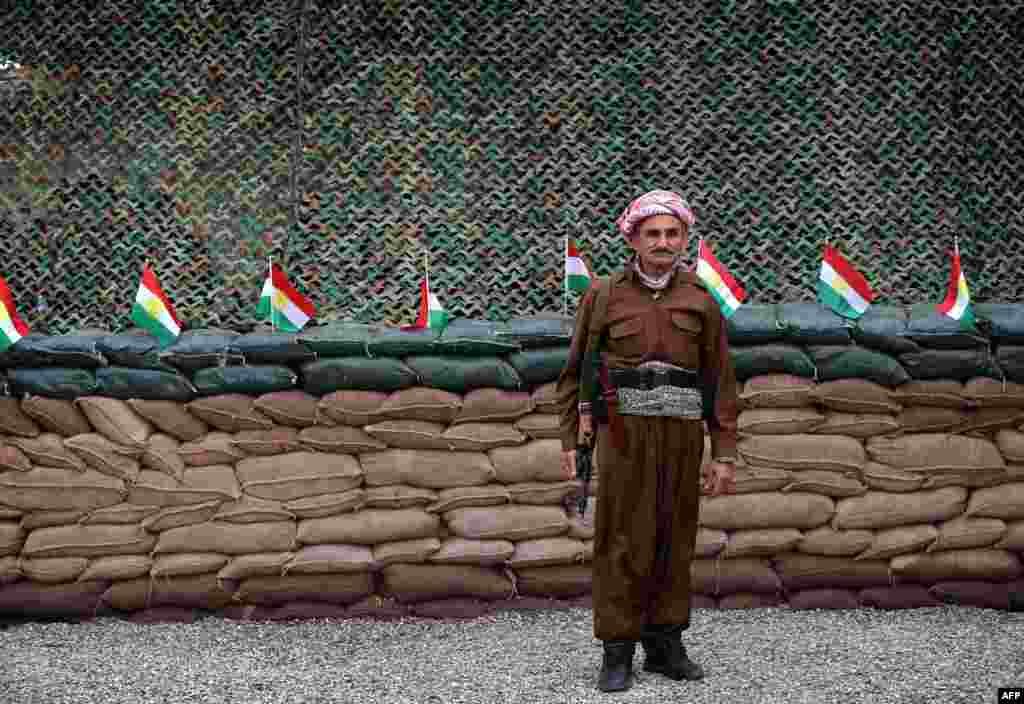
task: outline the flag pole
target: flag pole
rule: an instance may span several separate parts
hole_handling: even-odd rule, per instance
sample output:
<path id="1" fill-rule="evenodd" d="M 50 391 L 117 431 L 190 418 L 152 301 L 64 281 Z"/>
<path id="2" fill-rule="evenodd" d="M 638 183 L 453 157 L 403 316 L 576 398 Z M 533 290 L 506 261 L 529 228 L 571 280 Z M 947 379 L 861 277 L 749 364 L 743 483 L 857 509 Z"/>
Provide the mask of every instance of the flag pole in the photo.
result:
<path id="1" fill-rule="evenodd" d="M 274 297 L 275 292 L 272 275 L 272 255 L 268 255 L 268 278 L 271 284 L 270 289 L 270 320 L 272 328 L 272 331 L 276 331 Z"/>
<path id="2" fill-rule="evenodd" d="M 569 242 L 569 238 L 567 235 L 564 240 L 563 259 L 563 316 L 567 316 L 568 300 L 568 278 L 566 270 L 566 261 L 568 256 Z"/>

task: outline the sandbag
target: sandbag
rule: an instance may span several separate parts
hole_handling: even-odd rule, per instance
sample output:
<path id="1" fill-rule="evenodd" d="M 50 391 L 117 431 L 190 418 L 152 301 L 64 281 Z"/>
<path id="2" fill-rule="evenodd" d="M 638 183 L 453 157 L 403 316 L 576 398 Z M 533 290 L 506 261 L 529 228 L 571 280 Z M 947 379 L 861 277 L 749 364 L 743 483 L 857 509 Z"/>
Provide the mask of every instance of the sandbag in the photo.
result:
<path id="1" fill-rule="evenodd" d="M 853 338 L 858 344 L 873 348 L 890 355 L 900 355 L 905 353 L 918 351 L 919 345 L 907 336 L 909 321 L 909 313 L 904 306 L 873 304 L 857 321 L 852 331 Z"/>
<path id="2" fill-rule="evenodd" d="M 236 601 L 245 604 L 254 604 L 276 606 L 299 601 L 346 605 L 355 603 L 373 591 L 373 578 L 368 572 L 360 574 L 304 575 L 250 577 L 242 581 L 234 595 Z"/>
<path id="3" fill-rule="evenodd" d="M 292 521 L 276 521 L 263 523 L 238 524 L 219 522 L 211 522 L 174 528 L 161 532 L 153 550 L 153 555 L 187 552 L 209 552 L 233 555 L 267 552 L 290 552 L 296 544 L 296 524 Z"/>
<path id="4" fill-rule="evenodd" d="M 825 588 L 811 589 L 796 590 L 788 594 L 788 606 L 793 609 L 857 609 L 860 605 L 856 591 L 847 589 Z"/>
<path id="5" fill-rule="evenodd" d="M 515 369 L 523 383 L 531 385 L 537 385 L 556 381 L 568 361 L 569 351 L 569 345 L 565 346 L 525 350 L 511 354 L 507 358 L 508 363 Z"/>
<path id="6" fill-rule="evenodd" d="M 397 484 L 406 484 L 431 489 L 443 489 L 464 486 L 473 486 L 485 484 L 496 479 L 495 470 L 486 454 L 478 452 L 455 452 L 436 450 L 408 450 L 393 449 L 383 451 L 366 453 L 359 456 L 366 486 L 383 486 Z"/>
<path id="7" fill-rule="evenodd" d="M 100 338 L 96 344 L 97 351 L 104 357 L 109 365 L 137 369 L 157 370 L 175 372 L 175 368 L 159 359 L 161 344 L 159 339 L 144 330 L 134 329 L 126 332 L 106 335 Z"/>
<path id="8" fill-rule="evenodd" d="M 389 395 L 378 391 L 344 390 L 330 393 L 322 397 L 318 404 L 318 423 L 328 425 L 335 423 L 350 426 L 361 427 L 387 418 L 380 410 L 382 405 Z"/>
<path id="9" fill-rule="evenodd" d="M 297 434 L 296 441 L 299 446 L 292 449 L 307 449 L 329 453 L 353 454 L 386 449 L 387 444 L 365 432 L 362 428 L 346 426 L 325 427 L 319 426 L 304 429 Z"/>
<path id="10" fill-rule="evenodd" d="M 738 416 L 737 425 L 739 433 L 755 435 L 759 434 L 785 435 L 811 432 L 825 421 L 825 416 L 813 408 L 756 408 L 742 411 Z"/>
<path id="11" fill-rule="evenodd" d="M 221 431 L 228 433 L 233 433 L 245 430 L 269 430 L 275 425 L 272 420 L 254 407 L 254 400 L 251 396 L 235 393 L 212 396 L 195 400 L 185 405 L 188 412 Z"/>
<path id="12" fill-rule="evenodd" d="M 516 589 L 519 595 L 529 597 L 545 597 L 568 598 L 591 594 L 592 589 L 592 567 L 588 564 L 581 565 L 564 565 L 529 568 L 522 568 L 515 571 L 516 579 Z"/>
<path id="13" fill-rule="evenodd" d="M 575 495 L 579 491 L 580 485 L 575 479 L 559 482 L 528 482 L 508 485 L 507 488 L 513 503 L 532 505 L 562 505 L 568 497 Z"/>
<path id="14" fill-rule="evenodd" d="M 724 595 L 715 604 L 712 598 L 712 604 L 706 608 L 733 609 L 751 609 L 774 608 L 785 604 L 784 600 L 781 594 L 771 594 L 745 593 L 741 592 L 733 594 Z M 691 608 L 701 608 L 694 603 L 694 598 L 704 596 L 698 594 L 691 596 Z"/>
<path id="15" fill-rule="evenodd" d="M 0 588 L 0 613 L 15 615 L 20 618 L 92 618 L 96 613 L 101 595 L 108 589 L 110 583 L 102 580 L 62 584 L 49 585 L 23 580 Z"/>
<path id="16" fill-rule="evenodd" d="M 116 444 L 129 447 L 140 448 L 145 446 L 154 429 L 148 421 L 139 415 L 125 402 L 117 399 L 98 396 L 83 396 L 76 400 L 76 405 L 81 409 L 97 432 Z"/>
<path id="17" fill-rule="evenodd" d="M 507 341 L 518 345 L 524 350 L 537 348 L 567 346 L 571 342 L 574 326 L 574 317 L 553 313 L 542 313 L 536 315 L 515 317 L 506 321 L 503 327 L 497 330 L 497 339 Z"/>
<path id="18" fill-rule="evenodd" d="M 53 367 L 39 367 L 37 368 L 10 368 L 7 373 L 8 380 L 12 393 L 19 396 L 34 395 L 70 400 L 97 392 L 98 386 L 93 371 L 79 368 Z"/>
<path id="19" fill-rule="evenodd" d="M 233 435 L 230 444 L 247 455 L 271 456 L 304 449 L 304 445 L 300 442 L 298 429 L 290 427 L 277 427 L 270 430 L 253 430 L 241 431 Z"/>
<path id="20" fill-rule="evenodd" d="M 284 520 L 295 520 L 295 515 L 283 508 L 280 502 L 257 498 L 249 496 L 241 496 L 243 497 L 223 503 L 218 509 L 212 520 L 243 524 L 269 522 Z"/>
<path id="21" fill-rule="evenodd" d="M 511 557 L 515 550 L 515 546 L 513 542 L 506 540 L 476 540 L 457 537 L 451 537 L 443 540 L 436 551 L 427 558 L 429 562 L 439 564 L 461 564 L 483 566 L 503 565 Z"/>
<path id="22" fill-rule="evenodd" d="M 318 396 L 323 396 L 339 390 L 357 390 L 381 392 L 392 392 L 419 384 L 417 372 L 398 359 L 384 358 L 371 359 L 360 357 L 347 356 L 322 359 L 302 365 L 301 370 L 301 386 L 306 392 Z"/>
<path id="23" fill-rule="evenodd" d="M 228 351 L 231 356 L 239 356 L 248 364 L 275 365 L 299 365 L 316 359 L 316 353 L 300 341 L 298 334 L 279 331 L 261 330 L 241 335 L 230 341 Z"/>
<path id="24" fill-rule="evenodd" d="M 997 433 L 995 440 L 1000 453 L 1007 462 L 1013 463 L 1024 464 L 1024 432 L 1013 430 L 1002 430 Z"/>
<path id="25" fill-rule="evenodd" d="M 828 381 L 849 378 L 859 378 L 866 379 L 885 386 L 897 386 L 910 380 L 910 376 L 897 359 L 883 353 L 859 346 L 815 346 L 808 349 L 810 356 L 817 368 L 819 381 Z"/>
<path id="26" fill-rule="evenodd" d="M 221 367 L 231 364 L 240 364 L 244 362 L 241 355 L 230 351 L 231 345 L 241 335 L 233 331 L 210 328 L 183 331 L 173 343 L 159 353 L 159 360 L 191 375 L 192 374 L 207 367 Z"/>
<path id="27" fill-rule="evenodd" d="M 813 362 L 801 348 L 790 345 L 778 344 L 749 346 L 731 346 L 729 350 L 734 366 L 736 378 L 741 381 L 760 375 L 773 374 L 788 374 L 801 377 L 813 378 L 817 375 Z"/>
<path id="28" fill-rule="evenodd" d="M 78 576 L 77 581 L 82 582 L 97 580 L 130 580 L 148 575 L 152 565 L 152 559 L 147 555 L 119 555 L 117 556 L 104 556 L 91 559 L 86 569 Z"/>
<path id="29" fill-rule="evenodd" d="M 961 516 L 944 522 L 938 526 L 938 534 L 935 540 L 926 548 L 928 552 L 959 549 L 983 548 L 992 546 L 1004 536 L 1007 530 L 1007 524 L 1002 519 Z"/>
<path id="30" fill-rule="evenodd" d="M 903 366 L 914 379 L 944 379 L 967 380 L 973 377 L 990 377 L 996 379 L 1002 379 L 1002 373 L 988 347 L 976 347 L 971 349 L 922 349 L 918 352 L 901 354 L 898 359 Z"/>
<path id="31" fill-rule="evenodd" d="M 509 566 L 515 569 L 577 563 L 583 561 L 584 555 L 584 542 L 567 536 L 555 537 L 516 541 L 514 551 L 508 560 Z"/>
<path id="32" fill-rule="evenodd" d="M 22 549 L 22 555 L 28 557 L 98 557 L 114 555 L 148 554 L 156 542 L 156 538 L 146 532 L 139 525 L 96 525 L 92 526 L 71 525 L 47 527 L 34 530 L 29 534 Z"/>
<path id="33" fill-rule="evenodd" d="M 0 444 L 0 472 L 5 471 L 10 471 L 27 472 L 32 469 L 32 465 L 29 459 L 21 449 L 13 443 L 9 445 Z M 81 469 L 81 467 L 72 467 L 72 469 Z"/>
<path id="34" fill-rule="evenodd" d="M 449 530 L 455 535 L 463 538 L 481 540 L 494 540 L 501 539 L 515 541 L 557 536 L 566 533 L 569 525 L 566 513 L 560 506 L 503 505 L 483 508 L 476 507 L 455 509 L 444 514 L 444 520 Z"/>
<path id="35" fill-rule="evenodd" d="M 533 411 L 534 407 L 531 395 L 525 392 L 510 391 L 494 388 L 484 388 L 471 391 L 463 397 L 462 405 L 453 423 L 480 422 L 513 422 Z"/>
<path id="36" fill-rule="evenodd" d="M 952 433 L 974 436 L 987 436 L 997 433 L 1001 430 L 1015 428 L 1024 420 L 1024 408 L 983 407 L 970 409 L 965 413 L 963 422 L 953 429 Z"/>
<path id="37" fill-rule="evenodd" d="M 311 452 L 294 452 L 271 457 L 250 457 L 239 461 L 236 466 L 236 473 L 243 491 L 251 496 L 282 501 L 289 501 L 308 496 L 346 491 L 358 487 L 362 480 L 362 472 L 356 459 L 348 455 L 328 455 Z"/>
<path id="38" fill-rule="evenodd" d="M 849 378 L 820 383 L 811 394 L 811 398 L 816 402 L 832 410 L 855 413 L 899 413 L 901 406 L 893 401 L 890 390 L 874 382 L 865 379 Z"/>
<path id="39" fill-rule="evenodd" d="M 860 588 L 890 585 L 889 564 L 888 560 L 858 560 L 842 557 L 831 557 L 793 553 L 774 557 L 771 562 L 783 586 L 788 590 L 827 588 Z"/>
<path id="40" fill-rule="evenodd" d="M 769 561 L 761 558 L 743 558 L 717 559 L 696 559 L 690 562 L 691 584 L 693 591 L 715 596 L 739 593 L 777 593 L 781 588 L 780 582 Z"/>
<path id="41" fill-rule="evenodd" d="M 65 510 L 86 511 L 120 503 L 125 493 L 125 485 L 122 480 L 93 470 L 80 471 L 43 467 L 36 467 L 27 472 L 0 472 L 0 504 L 27 511 L 40 510 Z"/>
<path id="42" fill-rule="evenodd" d="M 996 350 L 997 367 L 1006 375 L 1004 376 L 1014 382 L 1024 384 L 1024 346 L 1013 346 L 1002 344 Z"/>
<path id="43" fill-rule="evenodd" d="M 972 549 L 970 550 L 952 550 L 899 556 L 891 559 L 890 568 L 899 581 L 930 584 L 942 581 L 964 580 L 979 580 L 1006 581 L 1020 577 L 1022 573 L 1020 557 L 1007 551 L 992 549 Z"/>
<path id="44" fill-rule="evenodd" d="M 22 516 L 19 523 L 23 529 L 29 531 L 41 528 L 56 526 L 65 526 L 75 524 L 88 515 L 88 511 L 69 510 L 45 510 L 41 511 L 33 511 Z"/>
<path id="45" fill-rule="evenodd" d="M 487 600 L 502 600 L 511 598 L 514 593 L 512 581 L 504 574 L 492 568 L 464 565 L 408 565 L 396 564 L 384 568 L 381 576 L 383 592 L 403 603 L 412 603 L 444 598 L 469 597 Z"/>
<path id="46" fill-rule="evenodd" d="M 558 398 L 557 389 L 557 381 L 552 383 L 544 384 L 534 389 L 530 395 L 530 399 L 531 407 L 538 412 L 543 413 L 559 414 L 561 411 L 561 404 Z"/>
<path id="47" fill-rule="evenodd" d="M 520 446 L 495 448 L 487 452 L 493 466 L 497 481 L 506 484 L 529 482 L 558 482 L 565 478 L 561 468 L 561 442 L 552 438 L 547 440 L 532 440 Z"/>
<path id="48" fill-rule="evenodd" d="M 423 328 L 407 330 L 400 328 L 379 327 L 370 331 L 365 348 L 368 357 L 392 357 L 399 358 L 414 355 L 427 355 L 436 353 L 440 330 L 436 328 Z"/>
<path id="49" fill-rule="evenodd" d="M 938 379 L 934 380 L 911 380 L 893 390 L 890 395 L 894 401 L 906 405 L 913 405 L 962 409 L 967 406 L 967 401 L 964 396 L 964 383 L 958 380 L 948 379 Z"/>
<path id="50" fill-rule="evenodd" d="M 285 502 L 283 507 L 300 519 L 325 517 L 347 512 L 361 510 L 364 506 L 366 492 L 362 489 L 352 489 L 347 491 L 310 496 Z"/>
<path id="51" fill-rule="evenodd" d="M 334 321 L 324 325 L 312 327 L 299 333 L 298 338 L 299 342 L 311 350 L 320 358 L 331 357 L 367 357 L 367 343 L 373 333 L 378 330 L 380 326 L 349 321 Z"/>
<path id="52" fill-rule="evenodd" d="M 899 493 L 916 491 L 924 486 L 927 476 L 921 473 L 904 470 L 873 462 L 868 462 L 862 469 L 860 475 L 861 480 L 871 489 L 886 492 L 894 492 Z"/>
<path id="53" fill-rule="evenodd" d="M 59 367 L 91 369 L 104 365 L 108 362 L 97 348 L 99 340 L 108 335 L 110 331 L 94 330 L 82 330 L 77 332 L 63 335 L 48 335 L 37 333 L 30 333 L 22 337 L 5 351 L 0 367 Z"/>
<path id="54" fill-rule="evenodd" d="M 204 574 L 218 571 L 231 559 L 226 555 L 215 553 L 179 553 L 175 554 L 157 556 L 153 561 L 150 573 L 153 578 L 164 578 L 178 576 L 188 576 Z"/>
<path id="55" fill-rule="evenodd" d="M 195 441 L 179 444 L 177 452 L 187 466 L 196 467 L 227 464 L 232 465 L 246 456 L 234 445 L 232 435 L 220 432 L 212 432 Z"/>
<path id="56" fill-rule="evenodd" d="M 982 377 L 969 379 L 963 386 L 963 395 L 966 400 L 973 405 L 982 408 L 1017 408 L 1024 414 L 1024 384 L 1018 384 L 1011 381 L 1003 381 Z"/>
<path id="57" fill-rule="evenodd" d="M 124 400 L 137 399 L 186 402 L 195 397 L 198 392 L 196 388 L 188 378 L 178 372 L 111 366 L 96 370 L 96 394 Z"/>
<path id="58" fill-rule="evenodd" d="M 64 442 L 64 446 L 76 454 L 90 467 L 100 472 L 131 482 L 135 480 L 140 470 L 140 464 L 137 458 L 143 454 L 143 448 L 121 445 L 112 442 L 105 437 L 96 433 L 91 433 L 68 438 Z"/>
<path id="59" fill-rule="evenodd" d="M 991 339 L 1000 344 L 1024 344 L 1024 306 L 1019 303 L 981 303 L 973 305 L 976 317 L 987 322 Z"/>
<path id="60" fill-rule="evenodd" d="M 218 579 L 244 579 L 261 576 L 280 576 L 284 567 L 295 554 L 291 552 L 278 552 L 276 553 L 258 553 L 233 557 L 217 574 Z"/>
<path id="61" fill-rule="evenodd" d="M 378 423 L 365 426 L 364 431 L 373 438 L 390 447 L 402 449 L 417 450 L 445 450 L 452 449 L 450 443 L 441 437 L 445 427 L 438 423 L 428 421 L 408 420 L 385 420 Z"/>
<path id="62" fill-rule="evenodd" d="M 770 374 L 752 377 L 747 379 L 739 396 L 745 409 L 766 408 L 801 408 L 812 404 L 810 395 L 817 383 L 812 379 L 783 374 Z"/>
<path id="63" fill-rule="evenodd" d="M 792 480 L 780 491 L 784 493 L 795 492 L 803 492 L 819 494 L 835 498 L 862 495 L 868 490 L 867 486 L 856 478 L 840 472 L 816 470 L 801 470 L 792 472 Z"/>
<path id="64" fill-rule="evenodd" d="M 699 513 L 701 526 L 726 530 L 784 528 L 812 529 L 825 524 L 831 519 L 835 510 L 835 502 L 829 497 L 808 493 L 792 493 L 765 492 L 707 497 L 701 496 Z"/>
<path id="65" fill-rule="evenodd" d="M 783 330 L 777 318 L 777 306 L 773 304 L 747 304 L 739 307 L 731 317 L 727 319 L 727 332 L 729 344 L 737 346 L 767 344 L 781 341 L 783 337 Z"/>
<path id="66" fill-rule="evenodd" d="M 813 469 L 842 472 L 857 471 L 863 466 L 867 458 L 863 446 L 856 439 L 839 435 L 824 435 L 797 434 L 781 436 L 769 435 L 748 436 L 740 439 L 736 447 L 746 463 L 752 466 L 787 469 L 792 470 Z"/>
<path id="67" fill-rule="evenodd" d="M 942 581 L 929 587 L 928 591 L 934 598 L 942 603 L 1005 610 L 1020 610 L 1014 603 L 1019 601 L 1019 594 L 1024 593 L 1024 580 L 1018 580 L 1009 583 L 967 580 L 961 581 Z"/>
<path id="68" fill-rule="evenodd" d="M 836 530 L 827 524 L 803 533 L 795 548 L 797 552 L 813 555 L 841 557 L 852 557 L 869 548 L 873 541 L 874 535 L 873 531 L 860 529 L 846 530 Z"/>
<path id="69" fill-rule="evenodd" d="M 724 531 L 698 526 L 698 528 L 693 556 L 696 558 L 710 558 L 715 556 L 723 551 L 728 541 L 728 534 Z M 570 531 L 571 536 L 574 532 L 575 522 L 578 518 L 574 518 L 571 524 Z M 591 524 L 591 529 L 586 537 L 588 539 L 593 539 L 593 528 Z"/>
<path id="70" fill-rule="evenodd" d="M 18 435 L 34 436 L 40 429 L 68 437 L 91 432 L 92 428 L 85 416 L 70 400 L 54 399 L 31 395 L 21 399 L 20 408 L 23 414 L 15 413 L 16 403 L 12 398 L 0 398 L 0 432 Z M 38 423 L 38 429 L 30 422 Z M 26 422 L 25 416 L 32 420 Z M 11 430 L 12 425 L 16 430 Z"/>
<path id="71" fill-rule="evenodd" d="M 866 442 L 866 450 L 873 461 L 894 467 L 930 473 L 963 470 L 1001 470 L 1005 468 L 1005 463 L 996 445 L 987 439 L 940 433 L 927 433 L 894 437 L 881 437 L 869 438 Z"/>
<path id="72" fill-rule="evenodd" d="M 507 487 L 500 484 L 488 484 L 484 485 L 446 488 L 438 491 L 438 500 L 427 506 L 426 511 L 433 513 L 442 513 L 459 508 L 503 505 L 511 502 L 511 496 Z"/>
<path id="73" fill-rule="evenodd" d="M 871 545 L 855 557 L 860 560 L 872 559 L 887 559 L 899 555 L 920 552 L 935 542 L 939 535 L 938 529 L 930 523 L 924 523 L 877 530 L 874 535 Z"/>
<path id="74" fill-rule="evenodd" d="M 254 400 L 253 404 L 254 408 L 265 414 L 277 423 L 287 426 L 302 428 L 314 426 L 317 420 L 317 408 L 319 399 L 303 391 L 296 390 L 265 393 Z"/>
<path id="75" fill-rule="evenodd" d="M 150 422 L 159 430 L 184 442 L 196 440 L 208 433 L 210 429 L 204 421 L 189 413 L 185 405 L 172 401 L 131 399 L 127 402 L 138 414 Z"/>
<path id="76" fill-rule="evenodd" d="M 213 395 L 236 393 L 256 395 L 291 389 L 297 385 L 298 377 L 289 367 L 273 365 L 248 365 L 244 366 L 210 367 L 194 372 L 192 380 L 199 395 Z"/>
<path id="77" fill-rule="evenodd" d="M 458 395 L 444 390 L 425 387 L 413 387 L 391 393 L 380 405 L 379 411 L 390 418 L 405 420 L 417 420 L 441 423 L 445 425 L 452 423 L 462 406 L 462 398 Z"/>
<path id="78" fill-rule="evenodd" d="M 437 342 L 438 353 L 444 355 L 469 356 L 474 357 L 505 354 L 518 351 L 520 346 L 510 339 L 508 325 L 502 322 L 465 318 L 455 318 L 448 323 Z"/>
<path id="79" fill-rule="evenodd" d="M 972 492 L 964 515 L 971 517 L 982 517 L 997 518 L 1006 521 L 1024 520 L 1024 482 L 1017 481 L 993 487 L 978 489 Z"/>
<path id="80" fill-rule="evenodd" d="M 15 555 L 20 553 L 26 534 L 26 532 L 19 523 L 8 521 L 0 521 L 0 557 Z"/>
<path id="81" fill-rule="evenodd" d="M 858 598 L 863 606 L 885 609 L 924 608 L 941 606 L 941 601 L 931 595 L 927 589 L 919 585 L 896 585 L 888 587 L 874 587 L 861 589 L 858 594 Z"/>
<path id="82" fill-rule="evenodd" d="M 440 528 L 440 517 L 417 508 L 403 509 L 363 509 L 353 513 L 342 514 L 324 518 L 305 519 L 299 522 L 297 538 L 302 544 L 343 543 L 358 545 L 374 545 L 380 543 L 437 536 Z"/>
<path id="83" fill-rule="evenodd" d="M 992 547 L 1018 552 L 1024 552 L 1024 520 L 1005 521 L 1006 529 L 1003 535 Z"/>
<path id="84" fill-rule="evenodd" d="M 792 478 L 792 474 L 789 470 L 743 466 L 738 466 L 735 471 L 735 493 L 739 494 L 777 491 L 789 484 Z"/>
<path id="85" fill-rule="evenodd" d="M 896 493 L 869 491 L 864 495 L 840 499 L 836 504 L 832 526 L 836 529 L 879 529 L 923 523 L 934 523 L 950 519 L 964 513 L 968 493 L 963 487 L 944 487 L 938 489 L 917 491 L 912 493 Z"/>
<path id="86" fill-rule="evenodd" d="M 296 552 L 282 570 L 282 575 L 297 574 L 363 573 L 370 570 L 374 565 L 372 549 L 363 545 L 321 544 L 304 547 Z"/>
<path id="87" fill-rule="evenodd" d="M 724 550 L 723 557 L 728 559 L 743 557 L 768 556 L 789 552 L 802 540 L 802 534 L 800 530 L 793 528 L 768 528 L 766 529 L 742 529 L 731 532 Z"/>
<path id="88" fill-rule="evenodd" d="M 391 564 L 401 563 L 406 564 L 416 564 L 423 563 L 440 548 L 441 542 L 437 537 L 431 537 L 382 543 L 372 546 L 372 558 L 375 569 L 379 569 Z"/>
<path id="89" fill-rule="evenodd" d="M 141 524 L 144 529 L 152 533 L 160 533 L 167 530 L 205 523 L 211 520 L 217 511 L 222 500 L 218 499 L 199 503 L 192 503 L 184 505 L 168 506 L 162 509 L 157 513 L 143 520 Z"/>
<path id="90" fill-rule="evenodd" d="M 214 573 L 207 574 L 155 579 L 143 578 L 113 583 L 103 595 L 102 600 L 104 604 L 121 611 L 138 611 L 143 609 L 159 607 L 194 608 L 210 610 L 221 610 L 232 602 L 232 595 L 219 581 Z"/>
<path id="91" fill-rule="evenodd" d="M 908 319 L 907 336 L 923 347 L 931 349 L 946 350 L 968 349 L 988 346 L 989 340 L 974 326 L 967 327 L 964 323 L 939 312 L 933 304 L 923 303 L 910 306 Z"/>
<path id="92" fill-rule="evenodd" d="M 369 488 L 364 490 L 364 508 L 398 509 L 411 508 L 421 508 L 433 504 L 437 499 L 438 493 L 434 490 L 411 486 L 396 485 Z"/>
<path id="93" fill-rule="evenodd" d="M 967 421 L 967 412 L 957 408 L 946 408 L 935 406 L 911 406 L 904 407 L 897 418 L 897 422 L 901 431 L 907 434 L 948 433 L 961 426 Z"/>
<path id="94" fill-rule="evenodd" d="M 405 359 L 405 363 L 415 372 L 422 385 L 462 394 L 476 388 L 495 388 L 513 391 L 518 390 L 523 386 L 523 381 L 516 370 L 510 364 L 499 357 L 416 356 L 410 356 Z"/>
<path id="95" fill-rule="evenodd" d="M 542 413 L 530 413 L 516 421 L 513 427 L 531 439 L 557 439 L 561 437 L 560 416 L 556 414 Z"/>
<path id="96" fill-rule="evenodd" d="M 862 439 L 878 435 L 889 435 L 900 431 L 902 427 L 899 420 L 894 415 L 875 413 L 848 413 L 836 411 L 827 411 L 819 425 L 813 426 L 813 434 L 840 435 Z"/>
<path id="97" fill-rule="evenodd" d="M 160 507 L 154 506 L 145 506 L 124 502 L 112 506 L 92 510 L 77 521 L 84 525 L 91 525 L 110 524 L 123 525 L 138 524 L 146 518 L 158 512 Z"/>
<path id="98" fill-rule="evenodd" d="M 160 433 L 154 433 L 149 439 L 140 460 L 143 467 L 161 472 L 179 481 L 183 479 L 186 467 L 184 460 L 178 453 L 181 444 L 176 438 Z"/>
<path id="99" fill-rule="evenodd" d="M 830 345 L 847 345 L 851 344 L 850 326 L 845 319 L 835 313 L 829 308 L 819 303 L 808 302 L 780 303 L 776 308 L 778 324 L 782 328 L 784 341 L 788 343 L 803 346 Z"/>

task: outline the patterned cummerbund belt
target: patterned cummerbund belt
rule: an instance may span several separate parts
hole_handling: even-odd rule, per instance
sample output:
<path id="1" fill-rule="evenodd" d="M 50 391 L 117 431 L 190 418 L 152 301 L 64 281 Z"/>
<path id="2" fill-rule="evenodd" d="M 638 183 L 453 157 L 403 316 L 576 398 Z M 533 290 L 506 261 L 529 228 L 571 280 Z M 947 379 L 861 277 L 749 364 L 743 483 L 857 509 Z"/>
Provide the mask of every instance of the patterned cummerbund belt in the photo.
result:
<path id="1" fill-rule="evenodd" d="M 697 372 L 662 363 L 646 363 L 635 368 L 612 368 L 608 370 L 610 384 L 616 388 L 618 414 L 625 415 L 660 416 L 702 419 L 703 399 Z"/>

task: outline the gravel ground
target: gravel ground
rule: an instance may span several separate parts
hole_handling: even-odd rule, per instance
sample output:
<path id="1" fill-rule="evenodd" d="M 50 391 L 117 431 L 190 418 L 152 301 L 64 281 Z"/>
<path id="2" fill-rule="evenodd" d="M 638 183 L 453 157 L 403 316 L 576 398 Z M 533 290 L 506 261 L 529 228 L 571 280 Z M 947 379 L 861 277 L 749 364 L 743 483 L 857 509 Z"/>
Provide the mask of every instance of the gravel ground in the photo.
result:
<path id="1" fill-rule="evenodd" d="M 358 620 L 255 624 L 208 617 L 191 624 L 139 625 L 108 617 L 85 623 L 26 623 L 0 628 L 0 702 L 7 704 L 60 704 L 76 702 L 229 702 L 239 704 L 302 702 L 413 702 L 427 704 L 525 702 L 561 703 L 594 701 L 723 703 L 730 702 L 840 703 L 933 702 L 995 702 L 997 686 L 1024 686 L 1024 614 L 960 607 L 896 611 L 700 610 L 684 636 L 692 657 L 704 665 L 708 677 L 700 683 L 679 683 L 642 671 L 632 691 L 610 695 L 595 690 L 600 648 L 592 636 L 592 612 L 582 609 L 535 612 L 504 612 L 465 623 L 418 619 L 390 623 Z M 637 668 L 643 660 L 638 647 Z"/>

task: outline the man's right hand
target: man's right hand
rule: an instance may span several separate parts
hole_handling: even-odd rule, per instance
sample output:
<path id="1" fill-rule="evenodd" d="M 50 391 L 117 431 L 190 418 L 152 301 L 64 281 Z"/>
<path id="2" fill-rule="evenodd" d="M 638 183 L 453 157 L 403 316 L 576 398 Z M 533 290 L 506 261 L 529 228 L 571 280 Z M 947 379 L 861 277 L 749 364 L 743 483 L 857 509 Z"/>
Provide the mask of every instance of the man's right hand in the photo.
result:
<path id="1" fill-rule="evenodd" d="M 576 478 L 576 450 L 563 450 L 561 456 L 561 467 L 566 480 L 572 480 Z"/>

